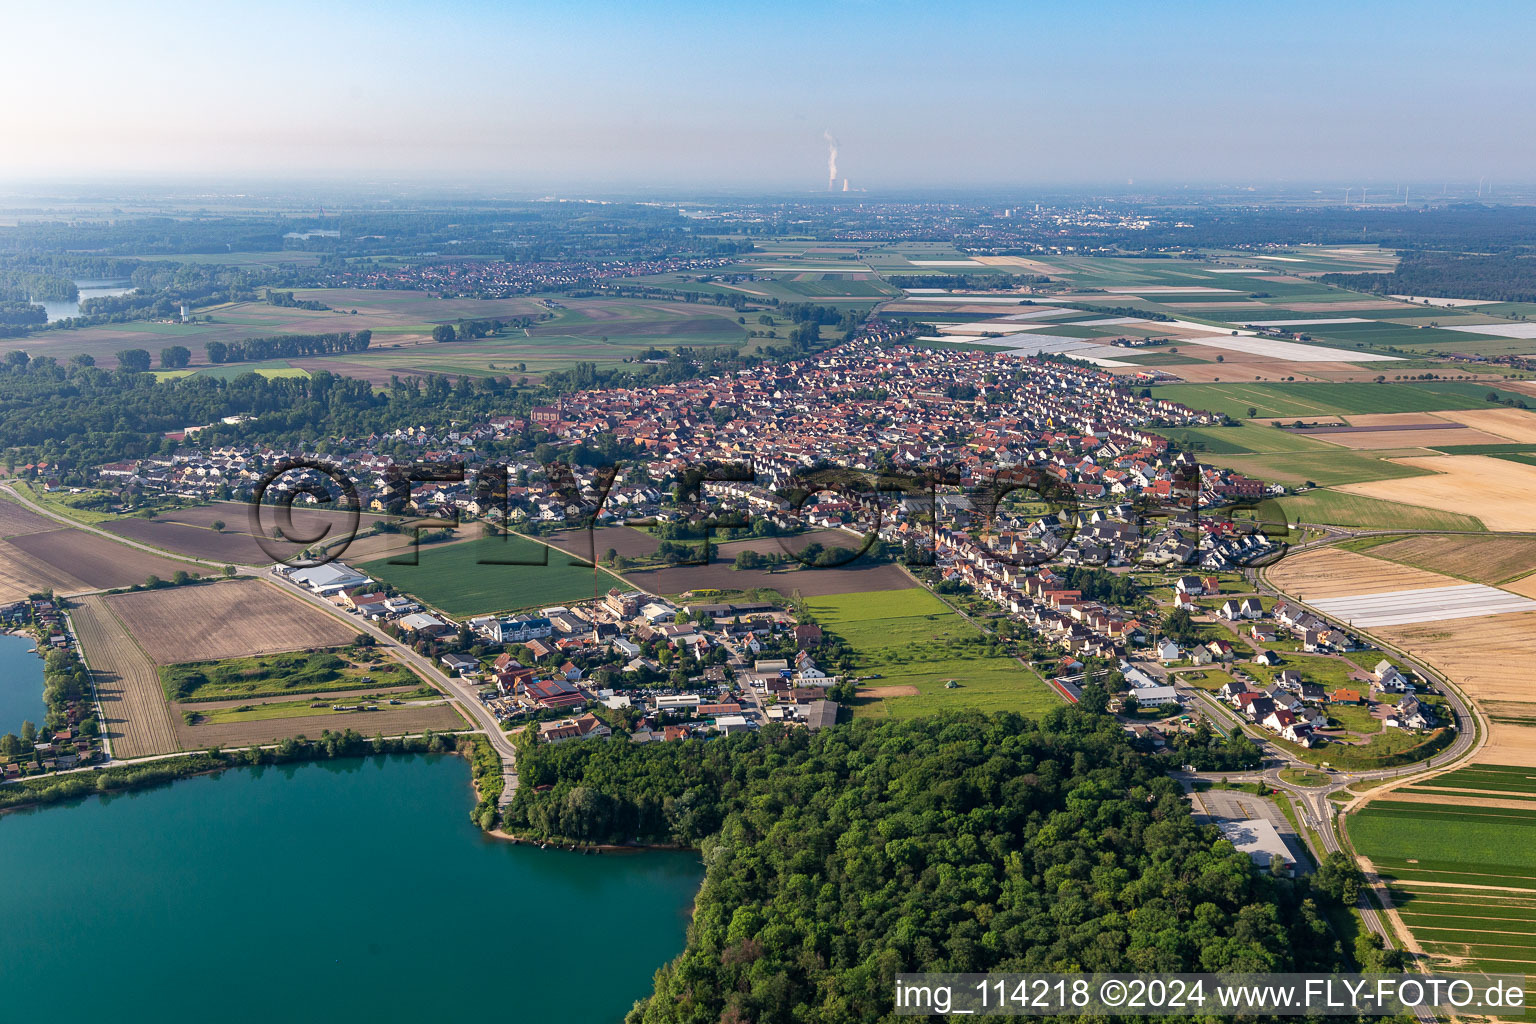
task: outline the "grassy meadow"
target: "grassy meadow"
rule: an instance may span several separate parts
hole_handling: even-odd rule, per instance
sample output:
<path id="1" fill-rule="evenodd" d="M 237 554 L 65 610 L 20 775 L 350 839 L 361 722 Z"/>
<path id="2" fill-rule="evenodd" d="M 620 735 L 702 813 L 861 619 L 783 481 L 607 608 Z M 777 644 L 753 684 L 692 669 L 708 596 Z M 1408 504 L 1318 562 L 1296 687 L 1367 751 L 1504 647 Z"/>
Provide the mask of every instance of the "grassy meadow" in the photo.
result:
<path id="1" fill-rule="evenodd" d="M 824 629 L 849 643 L 857 653 L 855 670 L 868 688 L 915 688 L 917 693 L 855 699 L 855 716 L 913 717 L 951 708 L 977 708 L 990 711 L 1009 710 L 1036 715 L 1063 703 L 1034 672 L 1006 654 L 989 650 L 989 638 L 924 588 L 902 590 L 858 593 L 809 598 L 806 604 Z M 958 685 L 951 690 L 944 685 L 953 679 Z"/>

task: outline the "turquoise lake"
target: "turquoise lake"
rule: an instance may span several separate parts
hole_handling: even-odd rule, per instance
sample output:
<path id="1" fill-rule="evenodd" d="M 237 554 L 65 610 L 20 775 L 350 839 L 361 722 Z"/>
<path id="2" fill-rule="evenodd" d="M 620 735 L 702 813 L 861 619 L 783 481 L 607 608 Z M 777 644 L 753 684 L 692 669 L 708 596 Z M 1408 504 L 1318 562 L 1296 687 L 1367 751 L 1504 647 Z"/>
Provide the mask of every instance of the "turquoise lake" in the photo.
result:
<path id="1" fill-rule="evenodd" d="M 0 634 L 0 734 L 11 732 L 20 734 L 22 722 L 30 720 L 41 730 L 46 712 L 43 696 L 44 688 L 44 662 L 40 656 L 28 651 L 35 648 L 37 642 L 31 637 Z"/>
<path id="2" fill-rule="evenodd" d="M 683 949 L 688 910 L 704 874 L 695 854 L 670 852 L 583 855 L 518 846 L 485 836 L 467 820 L 472 801 L 467 763 L 453 756 L 392 756 L 336 762 L 234 770 L 134 793 L 0 816 L 0 919 L 7 923 L 0 973 L 6 1020 L 50 1019 L 64 1007 L 121 1024 L 207 1019 L 227 1022 L 496 1020 L 522 1022 L 618 1021 L 652 986 L 652 974 Z"/>

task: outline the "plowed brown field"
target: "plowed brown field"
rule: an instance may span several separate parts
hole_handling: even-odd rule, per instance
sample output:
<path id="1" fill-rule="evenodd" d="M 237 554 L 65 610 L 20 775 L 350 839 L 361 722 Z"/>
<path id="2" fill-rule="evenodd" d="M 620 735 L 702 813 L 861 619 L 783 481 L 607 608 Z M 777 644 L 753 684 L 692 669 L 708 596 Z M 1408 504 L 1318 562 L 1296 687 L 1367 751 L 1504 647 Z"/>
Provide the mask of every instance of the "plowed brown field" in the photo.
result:
<path id="1" fill-rule="evenodd" d="M 261 580 L 240 580 L 114 595 L 106 600 L 155 664 L 164 665 L 344 645 L 358 635 L 347 624 Z"/>
<path id="2" fill-rule="evenodd" d="M 179 749 L 172 713 L 164 697 L 157 671 L 101 596 L 88 596 L 80 599 L 70 615 L 92 674 L 105 720 L 102 724 L 114 757 L 127 758 L 172 752 Z"/>

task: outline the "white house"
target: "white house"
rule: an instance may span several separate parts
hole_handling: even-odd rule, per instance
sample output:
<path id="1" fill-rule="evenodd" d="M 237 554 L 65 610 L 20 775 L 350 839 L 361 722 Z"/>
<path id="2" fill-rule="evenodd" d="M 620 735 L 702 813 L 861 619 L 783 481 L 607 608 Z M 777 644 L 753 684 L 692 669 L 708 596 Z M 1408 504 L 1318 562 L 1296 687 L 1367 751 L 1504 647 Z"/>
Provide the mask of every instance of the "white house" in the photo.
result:
<path id="1" fill-rule="evenodd" d="M 1181 656 L 1181 652 L 1177 644 L 1170 640 L 1165 639 L 1158 645 L 1157 652 L 1159 659 L 1165 661 L 1177 661 Z"/>
<path id="2" fill-rule="evenodd" d="M 1411 693 L 1416 688 L 1389 662 L 1383 659 L 1375 667 L 1374 672 L 1377 687 L 1384 692 L 1405 693 Z"/>
<path id="3" fill-rule="evenodd" d="M 1155 707 L 1177 703 L 1177 695 L 1174 687 L 1165 685 L 1139 688 L 1131 690 L 1131 695 L 1135 697 L 1139 706 L 1146 707 Z"/>

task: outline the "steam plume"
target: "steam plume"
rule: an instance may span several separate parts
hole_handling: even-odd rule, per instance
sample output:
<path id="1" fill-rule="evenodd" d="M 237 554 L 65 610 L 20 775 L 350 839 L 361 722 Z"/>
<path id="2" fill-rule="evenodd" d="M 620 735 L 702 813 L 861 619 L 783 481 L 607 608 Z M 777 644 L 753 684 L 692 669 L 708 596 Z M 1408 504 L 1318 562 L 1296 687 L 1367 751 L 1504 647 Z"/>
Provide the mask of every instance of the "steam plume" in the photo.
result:
<path id="1" fill-rule="evenodd" d="M 839 149 L 837 140 L 828 130 L 824 130 L 823 136 L 828 145 L 828 191 L 835 190 L 838 175 L 838 155 Z"/>

